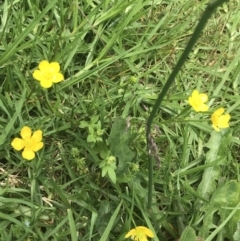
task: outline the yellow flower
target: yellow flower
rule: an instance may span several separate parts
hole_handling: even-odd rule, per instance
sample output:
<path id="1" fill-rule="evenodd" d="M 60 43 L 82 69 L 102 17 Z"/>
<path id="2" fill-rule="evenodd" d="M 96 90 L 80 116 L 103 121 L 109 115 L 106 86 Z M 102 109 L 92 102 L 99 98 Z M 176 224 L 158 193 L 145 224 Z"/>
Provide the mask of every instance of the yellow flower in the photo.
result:
<path id="1" fill-rule="evenodd" d="M 196 90 L 194 90 L 188 100 L 190 105 L 191 105 L 196 112 L 204 112 L 208 110 L 210 108 L 205 104 L 204 103 L 208 101 L 208 96 L 206 94 L 202 93 L 200 93 Z"/>
<path id="2" fill-rule="evenodd" d="M 35 152 L 39 151 L 43 146 L 44 145 L 42 141 L 42 131 L 40 130 L 35 131 L 32 136 L 32 132 L 30 128 L 26 126 L 24 126 L 21 130 L 21 135 L 22 139 L 20 138 L 14 138 L 14 139 L 11 143 L 12 147 L 16 150 L 19 151 L 23 149 L 22 156 L 25 159 L 29 161 L 35 158 Z"/>
<path id="3" fill-rule="evenodd" d="M 220 131 L 219 127 L 220 128 L 228 128 L 229 126 L 230 115 L 228 114 L 223 115 L 224 111 L 224 108 L 220 108 L 216 110 L 211 116 L 212 124 L 213 122 L 212 126 L 216 131 Z"/>
<path id="4" fill-rule="evenodd" d="M 125 236 L 125 238 L 127 238 L 131 236 L 131 239 L 135 241 L 148 241 L 148 237 L 149 237 L 153 238 L 154 236 L 153 232 L 149 229 L 143 226 L 138 226 L 134 229 L 131 229 Z"/>
<path id="5" fill-rule="evenodd" d="M 49 88 L 51 87 L 53 83 L 56 83 L 60 82 L 64 79 L 63 75 L 59 72 L 60 70 L 60 66 L 58 62 L 53 62 L 49 63 L 48 61 L 44 60 L 42 61 L 41 61 L 38 67 L 39 67 L 39 70 L 35 70 L 33 74 L 33 76 L 36 80 L 40 81 L 40 85 L 44 88 Z"/>

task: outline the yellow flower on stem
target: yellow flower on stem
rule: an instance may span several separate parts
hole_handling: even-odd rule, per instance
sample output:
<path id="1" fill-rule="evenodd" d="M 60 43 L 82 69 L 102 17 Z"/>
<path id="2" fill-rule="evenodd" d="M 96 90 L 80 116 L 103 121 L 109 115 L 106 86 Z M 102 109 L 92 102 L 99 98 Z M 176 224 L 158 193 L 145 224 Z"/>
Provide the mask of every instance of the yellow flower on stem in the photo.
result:
<path id="1" fill-rule="evenodd" d="M 229 122 L 230 118 L 231 118 L 229 114 L 224 114 L 223 116 L 224 110 L 225 112 L 224 108 L 220 108 L 216 110 L 211 116 L 212 124 L 213 122 L 212 126 L 215 130 L 219 132 L 220 130 L 220 128 L 228 128 L 229 126 Z"/>
<path id="2" fill-rule="evenodd" d="M 35 131 L 32 135 L 32 133 L 31 129 L 27 126 L 25 126 L 21 129 L 21 133 L 20 134 L 22 138 L 14 138 L 14 139 L 11 143 L 12 147 L 16 150 L 19 151 L 23 149 L 22 156 L 25 159 L 29 161 L 35 158 L 35 152 L 39 151 L 43 146 L 44 145 L 42 141 L 42 131 L 40 130 Z"/>
<path id="3" fill-rule="evenodd" d="M 200 93 L 196 90 L 194 90 L 188 100 L 189 103 L 193 108 L 196 112 L 203 112 L 208 111 L 209 107 L 205 104 L 204 103 L 208 101 L 208 96 L 206 94 L 202 93 Z"/>
<path id="4" fill-rule="evenodd" d="M 137 241 L 148 241 L 148 237 L 149 237 L 153 238 L 154 236 L 153 232 L 149 229 L 143 226 L 138 226 L 134 229 L 131 229 L 125 236 L 125 238 L 131 237 L 132 240 Z"/>
<path id="5" fill-rule="evenodd" d="M 48 61 L 44 60 L 40 62 L 38 67 L 39 69 L 34 71 L 33 73 L 33 77 L 37 80 L 40 81 L 40 85 L 44 88 L 49 88 L 51 87 L 53 83 L 57 83 L 63 81 L 64 77 L 63 76 L 60 72 L 60 66 L 58 62 L 53 62 L 49 63 Z"/>

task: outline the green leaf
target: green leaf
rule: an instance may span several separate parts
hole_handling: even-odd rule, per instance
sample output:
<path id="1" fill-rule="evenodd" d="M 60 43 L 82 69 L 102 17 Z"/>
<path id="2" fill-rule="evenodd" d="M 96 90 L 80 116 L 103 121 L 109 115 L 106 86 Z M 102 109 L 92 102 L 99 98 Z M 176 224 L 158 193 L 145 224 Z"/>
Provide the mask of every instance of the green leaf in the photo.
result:
<path id="1" fill-rule="evenodd" d="M 102 169 L 102 177 L 104 177 L 108 171 L 108 166 L 103 166 Z M 100 167 L 101 169 L 101 166 Z"/>
<path id="2" fill-rule="evenodd" d="M 238 222 L 237 225 L 237 229 L 234 234 L 233 236 L 234 240 L 235 241 L 239 241 L 240 239 L 240 222 Z"/>
<path id="3" fill-rule="evenodd" d="M 101 142 L 102 141 L 102 137 L 97 137 L 94 139 L 98 142 Z"/>
<path id="4" fill-rule="evenodd" d="M 92 126 L 88 126 L 89 133 L 92 135 L 94 135 L 95 131 L 94 133 L 94 128 Z"/>
<path id="5" fill-rule="evenodd" d="M 118 158 L 118 165 L 117 174 L 119 175 L 123 174 L 126 170 L 126 164 L 127 162 L 131 162 L 135 155 L 135 154 L 129 147 L 129 145 L 135 137 L 136 136 L 135 134 L 131 134 L 129 128 L 128 130 L 127 125 L 126 120 L 125 120 L 121 118 L 117 118 L 112 127 L 110 134 L 109 139 L 111 154 L 116 157 Z"/>
<path id="6" fill-rule="evenodd" d="M 224 185 L 224 186 L 217 189 L 213 196 L 211 200 L 211 204 L 219 208 L 218 215 L 220 215 L 220 222 L 224 221 L 228 216 L 231 212 L 234 207 L 240 202 L 240 185 L 237 181 L 233 180 L 228 182 Z M 223 229 L 223 234 L 226 238 L 233 237 L 234 234 L 237 228 L 237 224 L 240 219 L 240 210 L 237 210 L 236 212 L 225 227 L 224 231 Z"/>
<path id="7" fill-rule="evenodd" d="M 129 187 L 137 193 L 139 197 L 144 198 L 142 199 L 146 198 L 147 194 L 147 190 L 142 185 L 142 179 L 141 179 L 138 177 L 134 177 L 134 180 L 131 176 L 131 178 L 126 180 L 125 182 L 128 182 Z M 127 178 L 126 176 L 125 178 Z"/>
<path id="8" fill-rule="evenodd" d="M 79 127 L 80 128 L 85 128 L 89 126 L 88 122 L 84 121 L 81 121 Z"/>
<path id="9" fill-rule="evenodd" d="M 223 186 L 218 188 L 211 198 L 211 204 L 213 204 L 215 206 L 220 208 L 225 207 L 234 207 L 239 203 L 240 199 L 240 185 L 237 181 L 233 180 L 232 180 L 228 182 Z"/>
<path id="10" fill-rule="evenodd" d="M 213 218 L 215 213 L 217 212 L 218 208 L 214 207 L 210 205 L 205 206 L 206 210 L 205 211 L 204 219 L 203 220 L 203 224 L 201 228 L 200 233 L 199 235 L 203 238 L 204 238 L 208 237 L 210 230 L 211 229 L 215 229 L 217 227 L 216 224 L 213 223 Z"/>
<path id="11" fill-rule="evenodd" d="M 95 144 L 96 140 L 95 137 L 92 135 L 88 135 L 87 140 L 87 142 L 94 142 Z"/>
<path id="12" fill-rule="evenodd" d="M 189 226 L 187 226 L 184 230 L 179 241 L 196 241 L 197 239 L 195 232 L 193 228 Z"/>
<path id="13" fill-rule="evenodd" d="M 98 121 L 99 117 L 98 114 L 97 116 L 93 116 L 91 119 L 91 123 L 94 124 Z"/>
<path id="14" fill-rule="evenodd" d="M 206 155 L 206 160 L 205 164 L 218 160 L 218 163 L 220 164 L 212 167 L 209 167 L 205 169 L 203 175 L 202 180 L 198 187 L 198 192 L 204 199 L 209 200 L 209 199 L 211 195 L 215 190 L 216 189 L 215 185 L 215 181 L 219 179 L 220 175 L 220 167 L 219 165 L 222 164 L 222 165 L 226 164 L 226 154 L 228 151 L 228 145 L 230 144 L 231 140 L 231 133 L 228 129 L 227 131 L 223 131 L 219 132 L 213 131 L 210 138 L 209 142 L 205 145 L 209 148 L 209 150 Z"/>
<path id="15" fill-rule="evenodd" d="M 202 231 L 202 235 L 201 235 L 204 239 L 207 238 L 212 229 L 218 227 L 220 223 L 223 223 L 227 219 L 234 208 L 239 204 L 240 200 L 240 185 L 237 181 L 233 180 L 228 182 L 223 186 L 219 187 L 214 193 L 210 201 L 210 203 L 205 210 L 205 215 L 204 215 Z M 224 227 L 220 232 L 221 237 L 225 237 L 231 241 L 236 232 L 240 218 L 240 210 L 236 210 L 236 211 Z"/>
<path id="16" fill-rule="evenodd" d="M 115 184 L 116 184 L 117 178 L 116 179 L 116 174 L 114 170 L 111 166 L 109 166 L 107 167 L 108 173 L 108 175 L 111 181 Z"/>

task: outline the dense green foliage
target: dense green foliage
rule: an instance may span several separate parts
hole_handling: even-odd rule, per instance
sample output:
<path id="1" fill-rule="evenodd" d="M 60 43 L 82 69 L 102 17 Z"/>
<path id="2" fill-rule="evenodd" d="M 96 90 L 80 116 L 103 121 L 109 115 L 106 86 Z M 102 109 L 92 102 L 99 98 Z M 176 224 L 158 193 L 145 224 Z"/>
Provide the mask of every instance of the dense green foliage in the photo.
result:
<path id="1" fill-rule="evenodd" d="M 43 240 L 60 241 L 123 241 L 126 233 L 136 226 L 146 226 L 155 233 L 154 241 L 240 240 L 239 205 L 240 201 L 239 150 L 239 139 L 240 129 L 238 125 L 240 65 L 240 1 L 230 0 L 215 11 L 157 111 L 152 127 L 151 143 L 153 147 L 153 179 L 152 206 L 148 210 L 148 153 L 146 137 L 146 124 L 155 102 L 187 44 L 206 6 L 208 1 L 179 0 L 175 1 L 151 0 L 107 0 L 103 1 L 85 0 L 54 0 L 50 1 L 28 0 L 2 0 L 0 4 L 0 210 L 0 241 L 22 240 L 35 241 Z M 28 126 L 34 130 L 42 129 L 44 146 L 33 161 L 25 161 L 19 152 L 14 150 L 11 145 L 13 138 L 18 137 L 23 126 Z M 44 90 L 32 75 L 42 60 L 59 62 L 64 81 Z M 209 110 L 205 113 L 196 113 L 189 105 L 187 100 L 194 89 L 207 94 L 209 99 Z M 218 107 L 223 107 L 231 116 L 230 127 L 217 132 L 211 126 L 210 116 Z"/>

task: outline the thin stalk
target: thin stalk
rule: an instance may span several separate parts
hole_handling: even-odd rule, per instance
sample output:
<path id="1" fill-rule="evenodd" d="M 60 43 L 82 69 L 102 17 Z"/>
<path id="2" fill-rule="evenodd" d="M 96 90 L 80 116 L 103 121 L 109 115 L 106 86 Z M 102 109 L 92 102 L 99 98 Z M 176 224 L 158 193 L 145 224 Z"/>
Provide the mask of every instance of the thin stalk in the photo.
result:
<path id="1" fill-rule="evenodd" d="M 213 0 L 208 3 L 208 4 L 204 12 L 189 41 L 181 56 L 172 72 L 171 73 L 156 101 L 151 112 L 149 117 L 147 121 L 146 133 L 147 147 L 148 145 L 149 155 L 149 172 L 148 195 L 148 208 L 151 209 L 152 196 L 153 180 L 153 163 L 151 140 L 151 129 L 152 123 L 157 111 L 160 106 L 163 99 L 170 87 L 173 83 L 178 73 L 183 65 L 187 59 L 193 47 L 199 38 L 201 33 L 211 16 L 213 14 L 217 7 L 218 7 L 229 0 Z"/>

